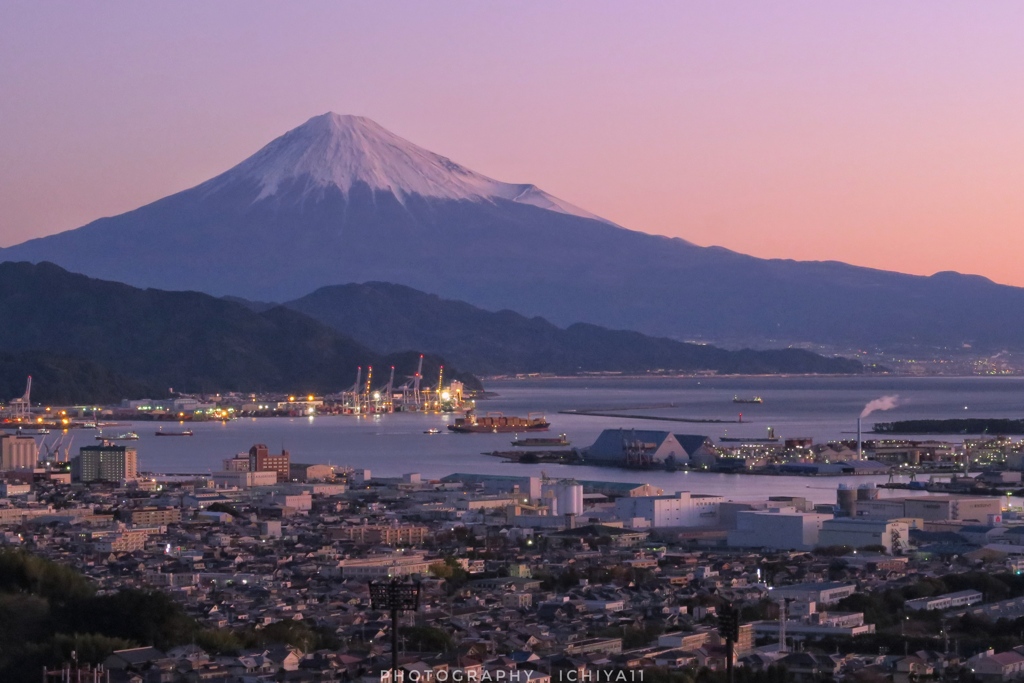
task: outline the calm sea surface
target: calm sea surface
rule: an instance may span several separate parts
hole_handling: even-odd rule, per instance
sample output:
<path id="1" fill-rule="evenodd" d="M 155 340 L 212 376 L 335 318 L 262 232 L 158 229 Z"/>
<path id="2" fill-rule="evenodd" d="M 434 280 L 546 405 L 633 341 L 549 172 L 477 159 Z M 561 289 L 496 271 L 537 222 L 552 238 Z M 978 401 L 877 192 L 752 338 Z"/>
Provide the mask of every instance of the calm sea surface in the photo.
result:
<path id="1" fill-rule="evenodd" d="M 740 378 L 586 379 L 507 380 L 487 382 L 487 388 L 498 396 L 478 402 L 478 412 L 499 411 L 511 416 L 543 411 L 552 424 L 550 435 L 566 433 L 574 446 L 590 445 L 602 429 L 619 427 L 669 430 L 711 436 L 763 436 L 770 425 L 780 437 L 811 436 L 816 442 L 852 437 L 860 411 L 867 402 L 884 395 L 899 395 L 899 406 L 888 412 L 876 413 L 864 421 L 866 432 L 875 421 L 923 418 L 1024 417 L 1024 378 L 861 378 L 747 377 Z M 367 468 L 380 477 L 416 472 L 432 478 L 456 472 L 539 475 L 543 471 L 553 477 L 653 483 L 669 491 L 682 490 L 726 495 L 737 500 L 775 495 L 801 495 L 818 502 L 834 502 L 837 483 L 883 482 L 887 477 L 817 478 L 629 471 L 620 469 L 550 465 L 510 465 L 482 452 L 510 449 L 511 434 L 452 434 L 443 429 L 455 416 L 402 413 L 369 417 L 268 418 L 192 424 L 194 438 L 157 438 L 153 422 L 105 429 L 108 435 L 131 429 L 139 433 L 140 470 L 167 473 L 200 473 L 219 469 L 221 460 L 258 443 L 291 451 L 293 462 L 322 463 Z M 744 423 L 692 423 L 558 414 L 571 409 L 601 409 L 657 417 L 736 420 L 742 410 Z M 75 448 L 92 442 L 94 432 L 82 430 L 75 433 Z M 734 404 L 732 398 L 762 396 L 763 404 Z M 429 436 L 424 431 L 435 426 L 443 433 Z"/>

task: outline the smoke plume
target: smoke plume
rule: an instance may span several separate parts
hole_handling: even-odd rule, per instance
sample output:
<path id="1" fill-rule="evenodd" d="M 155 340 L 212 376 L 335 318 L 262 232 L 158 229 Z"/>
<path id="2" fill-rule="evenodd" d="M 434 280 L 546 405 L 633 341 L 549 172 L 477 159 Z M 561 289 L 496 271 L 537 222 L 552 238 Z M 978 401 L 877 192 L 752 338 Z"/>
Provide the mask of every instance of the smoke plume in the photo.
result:
<path id="1" fill-rule="evenodd" d="M 886 411 L 899 406 L 900 400 L 898 395 L 887 395 L 871 401 L 863 409 L 860 417 L 864 418 L 877 411 Z"/>

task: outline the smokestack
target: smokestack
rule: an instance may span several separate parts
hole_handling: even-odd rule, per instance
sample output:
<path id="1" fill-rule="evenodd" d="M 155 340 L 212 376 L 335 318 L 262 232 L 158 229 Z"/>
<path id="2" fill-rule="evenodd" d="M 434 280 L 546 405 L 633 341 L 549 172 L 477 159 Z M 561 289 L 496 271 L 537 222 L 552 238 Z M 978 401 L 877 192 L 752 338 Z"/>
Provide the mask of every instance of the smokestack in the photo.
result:
<path id="1" fill-rule="evenodd" d="M 859 460 L 863 459 L 862 442 L 862 418 L 858 416 L 857 425 L 857 456 Z"/>

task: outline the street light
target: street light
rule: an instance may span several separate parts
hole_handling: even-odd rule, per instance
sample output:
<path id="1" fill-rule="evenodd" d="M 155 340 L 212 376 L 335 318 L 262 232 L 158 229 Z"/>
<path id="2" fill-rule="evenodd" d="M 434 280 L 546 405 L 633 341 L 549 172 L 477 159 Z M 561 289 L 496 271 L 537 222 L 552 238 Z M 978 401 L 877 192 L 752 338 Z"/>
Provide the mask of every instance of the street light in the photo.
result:
<path id="1" fill-rule="evenodd" d="M 380 582 L 370 581 L 369 586 L 372 609 L 389 610 L 391 618 L 392 653 L 391 683 L 398 683 L 397 675 L 398 671 L 398 617 L 400 612 L 407 611 L 414 611 L 418 610 L 420 591 L 420 582 L 406 583 L 400 583 L 396 577 L 387 582 Z"/>

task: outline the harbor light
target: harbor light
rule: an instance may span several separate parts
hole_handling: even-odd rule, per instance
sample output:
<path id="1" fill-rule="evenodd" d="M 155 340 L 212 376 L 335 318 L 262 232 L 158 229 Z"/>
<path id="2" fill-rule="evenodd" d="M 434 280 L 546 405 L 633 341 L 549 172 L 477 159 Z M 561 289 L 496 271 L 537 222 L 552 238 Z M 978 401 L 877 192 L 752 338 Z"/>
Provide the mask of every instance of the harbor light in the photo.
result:
<path id="1" fill-rule="evenodd" d="M 446 401 L 450 400 L 451 396 L 449 392 L 445 391 L 441 395 L 442 400 Z"/>

